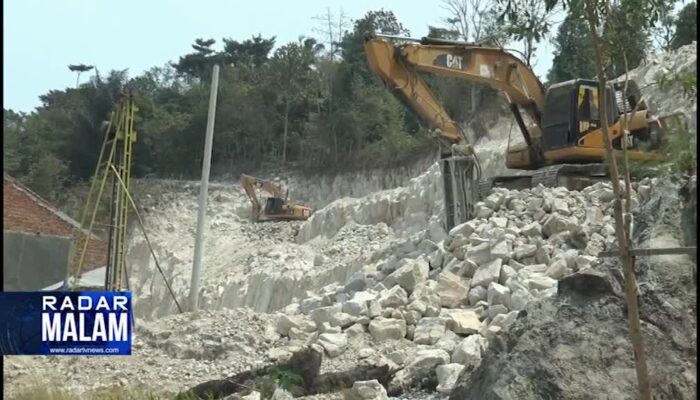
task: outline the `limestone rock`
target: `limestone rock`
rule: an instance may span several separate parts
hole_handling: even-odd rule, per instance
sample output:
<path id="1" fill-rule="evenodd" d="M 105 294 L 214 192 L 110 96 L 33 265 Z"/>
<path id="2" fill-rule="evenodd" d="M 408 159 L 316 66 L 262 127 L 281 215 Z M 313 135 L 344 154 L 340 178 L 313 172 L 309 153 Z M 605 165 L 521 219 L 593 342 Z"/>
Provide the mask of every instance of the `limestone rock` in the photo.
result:
<path id="1" fill-rule="evenodd" d="M 465 303 L 467 299 L 469 289 L 467 285 L 463 284 L 459 276 L 446 271 L 439 274 L 438 281 L 437 292 L 440 299 L 440 305 L 444 307 L 456 308 Z"/>
<path id="2" fill-rule="evenodd" d="M 319 336 L 318 343 L 324 348 L 326 352 L 331 358 L 339 355 L 343 353 L 347 348 L 348 342 L 346 335 L 342 333 L 324 333 Z"/>
<path id="3" fill-rule="evenodd" d="M 504 314 L 508 313 L 508 308 L 505 306 L 501 304 L 495 304 L 497 305 L 489 306 L 488 310 L 488 314 L 489 318 L 493 319 L 494 318 L 498 315 L 500 314 Z"/>
<path id="4" fill-rule="evenodd" d="M 432 345 L 436 343 L 445 332 L 446 328 L 446 320 L 438 317 L 421 318 L 415 328 L 413 341 L 417 344 Z"/>
<path id="5" fill-rule="evenodd" d="M 465 366 L 471 366 L 476 367 L 481 360 L 482 353 L 485 349 L 487 345 L 486 339 L 479 334 L 475 334 L 467 337 L 459 344 L 452 354 L 451 361 Z"/>
<path id="6" fill-rule="evenodd" d="M 343 329 L 348 327 L 352 325 L 357 321 L 357 317 L 343 312 L 340 312 L 331 317 L 330 324 L 331 326 L 335 326 L 339 327 Z"/>
<path id="7" fill-rule="evenodd" d="M 387 400 L 388 398 L 386 390 L 376 379 L 375 380 L 363 381 L 357 381 L 353 383 L 352 391 L 353 399 L 360 400 Z"/>
<path id="8" fill-rule="evenodd" d="M 293 400 L 293 396 L 288 392 L 280 387 L 278 387 L 273 393 L 271 397 L 270 396 L 270 400 Z"/>
<path id="9" fill-rule="evenodd" d="M 487 301 L 490 307 L 496 305 L 503 305 L 509 308 L 510 304 L 510 290 L 506 287 L 499 284 L 495 282 L 491 282 L 488 287 L 487 292 Z"/>
<path id="10" fill-rule="evenodd" d="M 490 251 L 492 256 L 496 258 L 500 258 L 502 261 L 507 262 L 511 258 L 513 250 L 511 242 L 505 239 L 501 239 L 494 243 L 491 247 Z"/>
<path id="11" fill-rule="evenodd" d="M 239 398 L 242 400 L 261 400 L 261 393 L 257 391 L 252 391 L 247 395 Z"/>
<path id="12" fill-rule="evenodd" d="M 487 289 L 482 286 L 475 286 L 470 289 L 468 296 L 468 300 L 470 305 L 474 305 L 483 300 L 487 300 Z"/>
<path id="13" fill-rule="evenodd" d="M 498 283 L 503 284 L 508 281 L 508 279 L 512 278 L 517 277 L 517 271 L 514 269 L 509 265 L 502 265 L 501 272 L 499 278 Z"/>
<path id="14" fill-rule="evenodd" d="M 451 393 L 455 386 L 458 378 L 460 374 L 465 367 L 464 365 L 456 363 L 446 364 L 440 365 L 436 368 L 436 372 L 438 381 L 438 385 L 436 389 L 439 393 L 446 394 Z"/>
<path id="15" fill-rule="evenodd" d="M 471 247 L 466 251 L 465 258 L 481 266 L 487 263 L 495 258 L 491 253 L 491 249 L 488 242 L 484 242 L 484 243 Z"/>
<path id="16" fill-rule="evenodd" d="M 561 232 L 568 230 L 570 225 L 572 225 L 571 221 L 565 217 L 558 214 L 551 214 L 545 221 L 542 227 L 542 231 L 545 236 L 548 237 Z"/>
<path id="17" fill-rule="evenodd" d="M 484 205 L 489 208 L 497 212 L 506 197 L 501 193 L 499 192 L 493 192 L 484 199 Z"/>
<path id="18" fill-rule="evenodd" d="M 342 304 L 337 303 L 331 306 L 322 307 L 315 309 L 310 313 L 310 318 L 318 325 L 324 322 L 330 322 L 332 318 L 335 314 L 340 313 L 342 309 Z"/>
<path id="19" fill-rule="evenodd" d="M 303 324 L 303 319 L 299 316 L 289 316 L 285 314 L 280 313 L 277 318 L 276 329 L 277 333 L 283 336 L 287 336 L 291 328 L 301 329 Z"/>
<path id="20" fill-rule="evenodd" d="M 364 324 L 360 322 L 357 323 L 344 330 L 344 333 L 349 337 L 356 337 L 364 333 L 365 331 Z"/>
<path id="21" fill-rule="evenodd" d="M 367 315 L 368 309 L 367 302 L 363 302 L 352 300 L 345 302 L 342 306 L 342 312 L 348 314 L 352 316 L 359 317 L 363 315 Z"/>
<path id="22" fill-rule="evenodd" d="M 483 335 L 488 341 L 492 341 L 495 336 L 503 329 L 501 326 L 494 325 L 490 325 L 484 330 Z M 502 315 L 504 314 L 500 314 L 498 315 Z"/>
<path id="23" fill-rule="evenodd" d="M 383 282 L 388 288 L 398 284 L 409 293 L 413 291 L 416 285 L 427 280 L 430 267 L 427 262 L 421 259 L 403 266 L 390 274 Z"/>
<path id="24" fill-rule="evenodd" d="M 405 337 L 407 326 L 405 320 L 401 319 L 395 319 L 379 317 L 371 321 L 369 325 L 369 331 L 372 337 L 376 341 L 393 340 L 397 340 Z"/>
<path id="25" fill-rule="evenodd" d="M 454 350 L 457 344 L 463 339 L 451 330 L 446 330 L 442 337 L 433 345 L 433 348 L 441 349 L 451 354 Z"/>
<path id="26" fill-rule="evenodd" d="M 365 274 L 361 271 L 356 271 L 350 278 L 348 282 L 344 287 L 344 292 L 356 292 L 364 290 L 367 286 Z"/>
<path id="27" fill-rule="evenodd" d="M 483 218 L 485 219 L 490 217 L 493 213 L 493 209 L 492 209 L 488 207 L 482 202 L 477 202 L 474 207 L 474 214 L 476 218 Z"/>
<path id="28" fill-rule="evenodd" d="M 514 310 L 524 310 L 527 305 L 530 299 L 530 295 L 527 290 L 523 289 L 518 289 L 512 293 L 511 298 L 511 308 Z"/>
<path id="29" fill-rule="evenodd" d="M 406 291 L 400 286 L 395 286 L 390 289 L 387 289 L 381 292 L 379 298 L 379 303 L 383 308 L 390 307 L 396 307 L 406 305 L 408 302 L 408 296 Z"/>
<path id="30" fill-rule="evenodd" d="M 508 328 L 511 325 L 516 321 L 518 315 L 518 311 L 512 311 L 506 314 L 499 314 L 494 317 L 490 325 L 494 326 L 498 326 L 504 329 Z"/>
<path id="31" fill-rule="evenodd" d="M 312 311 L 317 308 L 321 307 L 323 302 L 323 298 L 319 296 L 313 296 L 303 299 L 300 303 L 300 308 L 301 312 L 308 315 Z"/>
<path id="32" fill-rule="evenodd" d="M 537 251 L 537 246 L 533 244 L 523 244 L 516 247 L 514 256 L 516 260 L 521 260 L 525 258 L 534 256 Z"/>
<path id="33" fill-rule="evenodd" d="M 567 275 L 567 264 L 566 260 L 562 258 L 558 258 L 550 265 L 546 272 L 546 275 L 553 279 L 560 279 Z"/>
<path id="34" fill-rule="evenodd" d="M 495 259 L 489 263 L 484 265 L 478 269 L 473 278 L 471 282 L 471 287 L 480 286 L 487 288 L 491 282 L 497 282 L 500 276 L 502 261 L 499 259 Z"/>
<path id="35" fill-rule="evenodd" d="M 554 287 L 556 287 L 557 281 L 551 278 L 544 276 L 538 276 L 534 275 L 529 277 L 526 281 L 528 285 L 529 289 L 545 290 Z"/>
<path id="36" fill-rule="evenodd" d="M 480 322 L 477 314 L 471 310 L 456 310 L 450 313 L 450 318 L 448 322 L 448 328 L 452 331 L 458 334 L 468 335 L 476 333 L 479 331 Z"/>
<path id="37" fill-rule="evenodd" d="M 454 227 L 450 230 L 449 234 L 452 238 L 459 234 L 465 237 L 469 237 L 476 230 L 477 226 L 477 222 L 475 220 L 471 220 Z"/>
<path id="38" fill-rule="evenodd" d="M 395 379 L 404 387 L 408 387 L 412 385 L 412 383 L 418 381 L 423 378 L 434 374 L 436 366 L 450 363 L 450 355 L 446 351 L 438 349 L 420 349 L 415 354 L 412 360 L 401 373 L 396 375 Z"/>

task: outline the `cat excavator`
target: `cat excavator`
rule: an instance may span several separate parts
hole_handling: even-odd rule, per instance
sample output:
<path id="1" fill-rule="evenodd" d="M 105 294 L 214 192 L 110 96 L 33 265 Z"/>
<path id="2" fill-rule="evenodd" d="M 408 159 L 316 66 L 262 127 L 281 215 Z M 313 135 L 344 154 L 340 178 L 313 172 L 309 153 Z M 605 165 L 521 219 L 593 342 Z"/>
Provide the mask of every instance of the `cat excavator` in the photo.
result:
<path id="1" fill-rule="evenodd" d="M 253 222 L 276 221 L 307 220 L 311 214 L 311 208 L 298 204 L 287 204 L 287 197 L 288 193 L 283 193 L 282 188 L 271 181 L 264 180 L 247 175 L 242 174 L 240 178 L 240 184 L 244 189 L 252 204 L 252 210 L 251 219 Z M 272 195 L 266 199 L 264 210 L 261 206 L 256 195 L 255 189 L 260 189 Z"/>
<path id="2" fill-rule="evenodd" d="M 522 189 L 542 184 L 546 186 L 565 186 L 571 189 L 580 189 L 598 180 L 607 179 L 607 167 L 604 162 L 606 153 L 599 115 L 599 97 L 597 80 L 576 79 L 551 85 L 546 89 L 529 66 L 511 51 L 498 47 L 434 38 L 415 39 L 369 32 L 364 36 L 364 47 L 369 67 L 401 102 L 416 115 L 440 145 L 442 174 L 444 187 L 446 223 L 448 229 L 472 218 L 474 203 L 487 195 L 493 187 Z M 505 97 L 522 137 L 521 143 L 508 143 L 504 165 L 514 173 L 501 176 L 483 177 L 480 162 L 463 130 L 449 116 L 419 72 L 426 72 L 485 84 L 501 92 Z M 658 148 L 670 117 L 679 117 L 674 114 L 663 117 L 652 116 L 635 82 L 628 80 L 626 90 L 624 82 L 610 82 L 602 95 L 607 97 L 609 136 L 615 149 L 621 150 L 625 139 L 629 160 L 652 160 L 661 158 Z M 622 120 L 626 118 L 629 135 L 624 136 Z"/>

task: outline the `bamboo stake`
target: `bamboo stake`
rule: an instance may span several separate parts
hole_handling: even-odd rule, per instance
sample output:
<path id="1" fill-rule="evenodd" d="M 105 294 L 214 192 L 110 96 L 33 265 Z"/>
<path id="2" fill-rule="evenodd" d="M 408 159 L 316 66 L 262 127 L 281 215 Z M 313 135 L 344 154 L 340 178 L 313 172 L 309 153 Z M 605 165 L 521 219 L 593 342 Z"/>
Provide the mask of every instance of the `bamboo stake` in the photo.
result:
<path id="1" fill-rule="evenodd" d="M 589 25 L 596 61 L 596 71 L 598 76 L 600 109 L 599 113 L 612 184 L 615 197 L 613 205 L 614 209 L 615 229 L 620 252 L 620 258 L 622 265 L 625 282 L 625 290 L 628 308 L 628 320 L 630 328 L 630 334 L 634 352 L 635 365 L 640 393 L 643 400 L 652 400 L 652 397 L 643 345 L 637 300 L 636 284 L 634 273 L 634 260 L 629 251 L 629 233 L 623 217 L 622 196 L 617 165 L 609 136 L 607 95 L 605 95 L 606 81 L 603 65 L 601 44 L 602 40 L 597 30 L 596 8 L 598 4 L 597 0 L 587 0 L 584 9 L 587 21 Z M 630 179 L 626 176 L 626 185 Z"/>

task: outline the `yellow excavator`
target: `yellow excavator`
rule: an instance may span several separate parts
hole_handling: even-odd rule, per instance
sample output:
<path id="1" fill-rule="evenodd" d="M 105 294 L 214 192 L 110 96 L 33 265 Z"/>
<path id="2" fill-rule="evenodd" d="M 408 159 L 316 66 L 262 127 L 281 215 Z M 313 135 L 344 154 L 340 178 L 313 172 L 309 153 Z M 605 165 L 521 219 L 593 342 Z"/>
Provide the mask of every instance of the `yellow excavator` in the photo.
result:
<path id="1" fill-rule="evenodd" d="M 311 208 L 298 204 L 287 204 L 287 197 L 288 193 L 284 193 L 281 187 L 270 181 L 264 180 L 247 175 L 241 174 L 240 183 L 244 189 L 252 204 L 252 212 L 251 219 L 253 222 L 276 221 L 307 220 L 311 214 Z M 261 206 L 255 193 L 255 189 L 260 189 L 270 194 L 272 196 L 267 198 L 264 209 Z"/>
<path id="2" fill-rule="evenodd" d="M 448 229 L 472 218 L 474 203 L 488 194 L 492 187 L 519 189 L 536 186 L 541 183 L 546 186 L 566 186 L 572 189 L 579 189 L 607 176 L 604 141 L 598 110 L 598 82 L 593 80 L 577 79 L 552 85 L 546 89 L 528 65 L 512 52 L 501 48 L 434 38 L 415 39 L 367 32 L 364 45 L 369 66 L 396 97 L 416 115 L 440 144 L 446 211 L 446 224 Z M 512 145 L 510 139 L 506 153 L 506 168 L 519 170 L 510 175 L 483 178 L 479 161 L 462 129 L 448 115 L 419 72 L 426 72 L 485 84 L 499 90 L 505 97 L 524 141 Z M 606 89 L 609 123 L 609 136 L 615 149 L 621 149 L 624 140 L 622 120 L 626 117 L 628 122 L 627 153 L 631 160 L 659 159 L 658 147 L 669 117 L 678 117 L 674 114 L 659 118 L 651 115 L 636 84 L 629 80 L 625 91 L 623 82 L 611 82 Z"/>

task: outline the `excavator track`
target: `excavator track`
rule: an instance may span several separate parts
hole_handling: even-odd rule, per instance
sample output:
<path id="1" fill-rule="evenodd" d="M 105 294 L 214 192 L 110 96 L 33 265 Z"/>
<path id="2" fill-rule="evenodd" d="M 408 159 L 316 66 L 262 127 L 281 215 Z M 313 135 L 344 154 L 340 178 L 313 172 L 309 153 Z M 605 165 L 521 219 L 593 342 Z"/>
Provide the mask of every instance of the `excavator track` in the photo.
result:
<path id="1" fill-rule="evenodd" d="M 602 163 L 596 163 L 594 164 L 564 164 L 547 166 L 534 171 L 521 171 L 512 175 L 497 176 L 480 180 L 478 186 L 479 194 L 481 198 L 488 196 L 494 187 L 501 187 L 513 190 L 519 190 L 536 187 L 541 184 L 546 187 L 556 187 L 563 186 L 570 190 L 580 190 L 597 182 L 608 180 L 607 166 Z"/>

